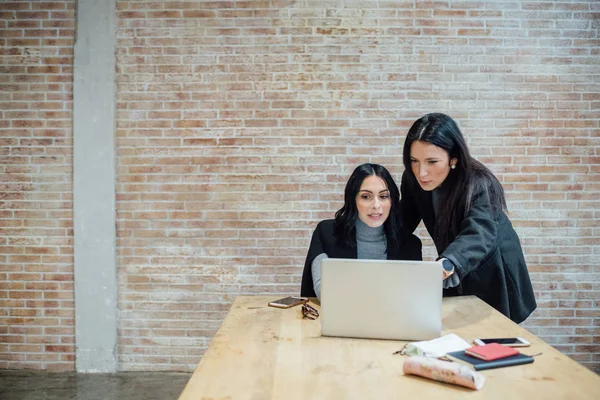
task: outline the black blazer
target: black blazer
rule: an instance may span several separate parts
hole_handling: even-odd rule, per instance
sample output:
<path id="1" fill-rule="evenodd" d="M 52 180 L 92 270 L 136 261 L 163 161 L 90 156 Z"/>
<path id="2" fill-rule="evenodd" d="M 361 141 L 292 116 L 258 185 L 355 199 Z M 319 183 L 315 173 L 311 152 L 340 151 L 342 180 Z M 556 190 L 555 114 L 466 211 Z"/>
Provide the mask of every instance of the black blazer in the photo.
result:
<path id="1" fill-rule="evenodd" d="M 401 215 L 403 227 L 409 232 L 413 232 L 422 219 L 436 246 L 439 255 L 452 261 L 461 280 L 461 285 L 444 291 L 444 296 L 461 295 L 475 295 L 517 323 L 524 321 L 537 307 L 532 286 L 519 239 L 510 221 L 504 212 L 494 212 L 490 206 L 487 191 L 483 190 L 474 194 L 469 214 L 462 221 L 459 233 L 446 248 L 441 248 L 437 241 L 435 232 L 436 222 L 434 217 L 431 191 L 423 191 L 413 175 L 405 171 L 402 177 L 401 188 Z"/>
<path id="2" fill-rule="evenodd" d="M 348 246 L 340 242 L 336 237 L 334 233 L 334 219 L 322 221 L 318 224 L 313 234 L 304 267 L 301 286 L 301 296 L 308 297 L 317 297 L 313 287 L 312 270 L 312 261 L 320 254 L 325 253 L 330 258 L 357 259 L 357 248 Z M 387 259 L 398 260 L 422 260 L 422 245 L 420 239 L 411 233 L 402 238 L 402 244 L 397 247 L 392 245 L 388 240 L 387 255 Z"/>

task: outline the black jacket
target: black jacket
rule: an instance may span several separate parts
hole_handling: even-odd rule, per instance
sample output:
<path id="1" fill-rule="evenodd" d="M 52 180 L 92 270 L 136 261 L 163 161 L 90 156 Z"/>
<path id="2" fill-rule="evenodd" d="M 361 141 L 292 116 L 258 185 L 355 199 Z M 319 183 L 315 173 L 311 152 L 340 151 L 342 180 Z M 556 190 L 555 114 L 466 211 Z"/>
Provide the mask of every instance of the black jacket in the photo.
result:
<path id="1" fill-rule="evenodd" d="M 431 191 L 423 191 L 414 177 L 405 170 L 402 178 L 401 189 L 401 204 L 402 226 L 409 232 L 413 232 L 422 219 L 436 246 L 439 255 L 452 261 L 461 280 L 460 286 L 444 290 L 444 296 L 461 295 L 475 295 L 518 324 L 525 320 L 536 308 L 536 301 L 519 239 L 504 211 L 493 212 L 489 204 L 487 192 L 483 190 L 474 194 L 469 214 L 462 221 L 459 233 L 445 249 L 436 243 L 435 224 Z"/>
<path id="2" fill-rule="evenodd" d="M 301 286 L 301 296 L 308 297 L 317 297 L 313 287 L 312 270 L 312 261 L 320 254 L 325 253 L 330 258 L 357 259 L 357 248 L 348 246 L 340 242 L 334 234 L 334 219 L 322 221 L 318 224 L 313 234 L 304 267 Z M 393 246 L 388 239 L 387 255 L 387 259 L 398 260 L 422 260 L 422 255 L 421 251 L 422 245 L 420 239 L 411 233 L 402 238 L 402 243 L 399 247 Z"/>

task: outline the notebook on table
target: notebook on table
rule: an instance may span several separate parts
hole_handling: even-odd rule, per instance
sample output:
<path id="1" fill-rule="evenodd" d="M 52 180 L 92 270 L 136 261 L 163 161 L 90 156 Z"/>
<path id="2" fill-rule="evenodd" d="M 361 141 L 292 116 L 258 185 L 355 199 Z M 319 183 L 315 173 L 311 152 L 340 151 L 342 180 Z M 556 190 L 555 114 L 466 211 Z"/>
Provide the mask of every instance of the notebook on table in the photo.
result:
<path id="1" fill-rule="evenodd" d="M 481 346 L 476 346 L 465 349 L 465 353 L 470 356 L 487 361 L 491 361 L 508 357 L 513 356 L 520 354 L 520 353 L 517 349 L 506 346 L 496 343 L 491 343 Z"/>
<path id="2" fill-rule="evenodd" d="M 477 371 L 488 369 L 498 368 L 524 364 L 533 363 L 534 361 L 533 357 L 520 353 L 516 355 L 498 359 L 491 361 L 487 361 L 470 356 L 465 353 L 465 351 L 457 351 L 455 352 L 451 352 L 446 355 L 447 358 L 453 361 L 459 362 Z"/>
<path id="3" fill-rule="evenodd" d="M 417 341 L 438 338 L 441 332 L 442 290 L 442 266 L 439 262 L 414 261 L 340 259 L 330 258 L 322 260 L 321 287 L 321 331 L 323 336 L 329 336 Z"/>

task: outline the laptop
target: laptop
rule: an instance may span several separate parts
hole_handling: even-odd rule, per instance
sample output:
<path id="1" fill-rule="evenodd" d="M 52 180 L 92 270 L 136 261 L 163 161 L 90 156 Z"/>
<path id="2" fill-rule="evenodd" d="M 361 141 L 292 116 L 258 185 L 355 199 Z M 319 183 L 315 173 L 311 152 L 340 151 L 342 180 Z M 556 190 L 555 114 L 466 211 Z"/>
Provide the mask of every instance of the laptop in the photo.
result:
<path id="1" fill-rule="evenodd" d="M 322 260 L 321 295 L 321 324 L 323 336 L 403 340 L 410 341 L 428 340 L 440 337 L 441 329 L 442 283 L 442 266 L 439 262 L 419 261 L 344 259 L 329 258 Z"/>

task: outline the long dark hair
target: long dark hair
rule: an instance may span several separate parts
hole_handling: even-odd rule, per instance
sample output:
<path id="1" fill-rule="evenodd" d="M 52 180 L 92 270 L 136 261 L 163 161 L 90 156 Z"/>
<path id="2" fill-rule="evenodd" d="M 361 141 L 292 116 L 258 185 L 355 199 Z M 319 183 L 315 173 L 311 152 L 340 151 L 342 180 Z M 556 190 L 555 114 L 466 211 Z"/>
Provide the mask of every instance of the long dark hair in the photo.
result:
<path id="1" fill-rule="evenodd" d="M 471 156 L 465 140 L 456 123 L 450 116 L 440 113 L 430 113 L 417 120 L 410 129 L 405 140 L 403 151 L 403 162 L 406 170 L 415 179 L 411 166 L 411 160 L 410 156 L 411 146 L 414 141 L 420 141 L 434 145 L 446 151 L 451 159 L 457 158 L 456 168 L 452 169 L 440 188 L 440 208 L 436 220 L 435 237 L 436 246 L 443 251 L 454 239 L 458 234 L 461 223 L 469 212 L 473 195 L 481 190 L 487 191 L 490 205 L 494 212 L 506 210 L 506 202 L 502 185 L 490 170 L 480 162 Z"/>
<path id="2" fill-rule="evenodd" d="M 386 184 L 390 197 L 391 202 L 390 213 L 383 225 L 387 239 L 388 245 L 399 246 L 401 236 L 400 227 L 398 223 L 400 206 L 400 195 L 398 187 L 396 183 L 387 169 L 381 165 L 369 163 L 365 163 L 355 168 L 346 185 L 344 193 L 344 206 L 336 212 L 335 216 L 334 231 L 337 238 L 346 245 L 352 247 L 356 247 L 356 231 L 355 224 L 358 217 L 358 211 L 356 203 L 356 199 L 364 179 L 370 176 L 376 176 L 382 179 Z"/>

